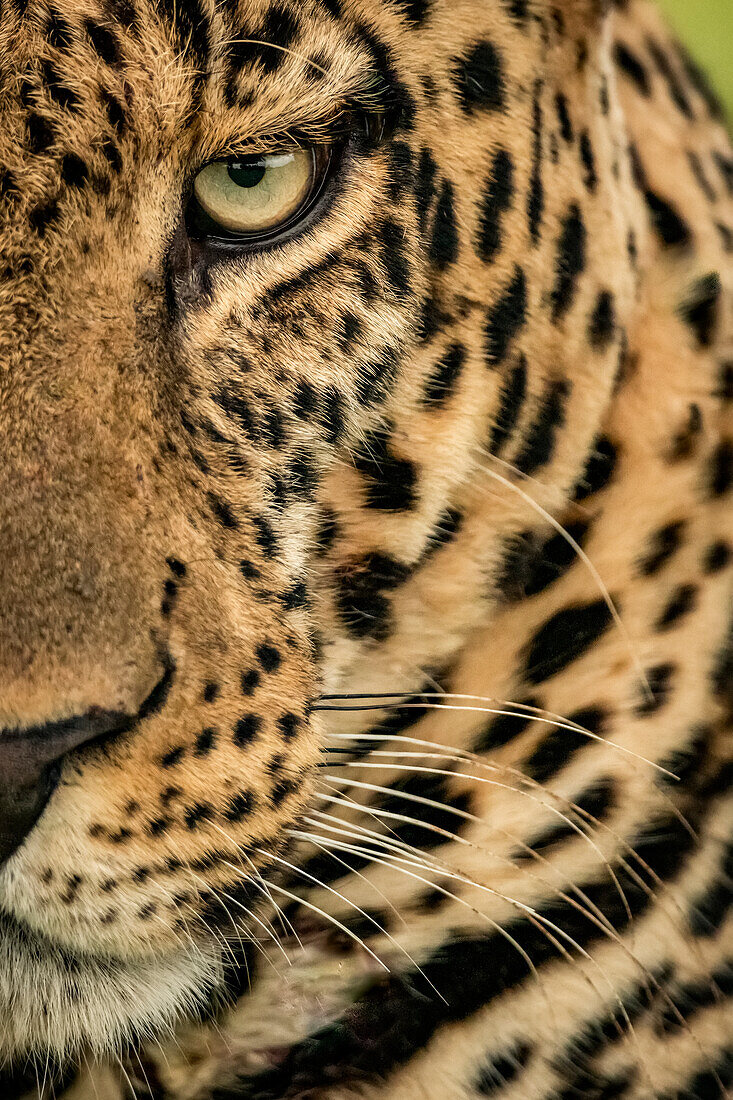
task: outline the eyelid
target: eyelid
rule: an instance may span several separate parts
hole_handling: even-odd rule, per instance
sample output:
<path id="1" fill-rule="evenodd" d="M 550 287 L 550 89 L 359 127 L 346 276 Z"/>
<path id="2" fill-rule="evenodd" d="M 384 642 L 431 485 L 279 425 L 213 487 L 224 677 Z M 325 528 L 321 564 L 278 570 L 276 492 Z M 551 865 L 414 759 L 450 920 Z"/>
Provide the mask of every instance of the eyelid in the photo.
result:
<path id="1" fill-rule="evenodd" d="M 248 144 L 233 144 L 207 156 L 194 171 L 194 175 L 211 164 L 224 160 L 249 159 L 257 157 L 274 156 L 301 151 L 306 152 L 320 146 L 330 150 L 359 138 L 365 139 L 371 144 L 380 144 L 389 139 L 394 120 L 388 111 L 370 111 L 354 107 L 345 109 L 332 121 L 331 128 L 314 130 L 311 134 L 306 128 L 297 131 L 253 137 Z"/>
<path id="2" fill-rule="evenodd" d="M 274 168 L 286 166 L 289 162 L 289 158 L 298 152 L 309 153 L 316 147 L 316 142 L 308 145 L 290 143 L 288 146 L 283 142 L 273 142 L 266 145 L 260 142 L 254 147 L 226 148 L 193 165 L 188 178 L 192 181 L 205 169 L 215 164 L 226 162 L 248 161 L 255 164 L 267 161 L 266 167 Z M 335 143 L 319 143 L 329 151 L 333 149 Z M 283 158 L 279 164 L 273 162 Z"/>
<path id="3" fill-rule="evenodd" d="M 291 162 L 295 152 L 290 153 L 268 154 L 263 154 L 259 156 L 258 163 L 262 163 L 265 168 L 279 168 L 284 167 Z M 230 156 L 226 159 L 229 161 L 235 161 L 239 158 Z M 253 159 L 243 157 L 242 160 Z"/>

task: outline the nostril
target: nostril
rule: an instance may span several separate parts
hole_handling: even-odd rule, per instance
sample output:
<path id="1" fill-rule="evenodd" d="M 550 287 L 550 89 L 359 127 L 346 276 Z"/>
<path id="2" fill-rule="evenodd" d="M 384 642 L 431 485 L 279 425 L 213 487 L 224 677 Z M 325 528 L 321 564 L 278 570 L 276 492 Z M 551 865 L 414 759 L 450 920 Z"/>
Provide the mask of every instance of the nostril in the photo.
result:
<path id="1" fill-rule="evenodd" d="M 0 731 L 0 773 L 4 786 L 28 786 L 38 774 L 70 752 L 98 738 L 123 731 L 131 725 L 132 719 L 125 713 L 94 708 L 84 716 L 19 730 Z"/>
<path id="2" fill-rule="evenodd" d="M 60 762 L 66 754 L 92 741 L 129 729 L 134 720 L 125 713 L 94 708 L 84 716 L 19 730 L 0 731 L 0 864 L 9 858 L 35 824 L 55 787 L 60 773 Z"/>
<path id="3" fill-rule="evenodd" d="M 6 785 L 4 774 L 0 786 L 0 868 L 20 846 L 27 835 L 33 828 L 44 809 L 58 781 L 60 770 L 59 764 L 55 763 L 39 774 L 34 783 L 25 786 L 13 785 Z"/>
<path id="4" fill-rule="evenodd" d="M 164 674 L 135 715 L 121 711 L 92 707 L 82 716 L 22 729 L 0 730 L 0 866 L 14 853 L 37 822 L 58 781 L 62 760 L 67 754 L 92 742 L 97 742 L 127 732 L 141 720 L 161 710 L 165 703 L 173 681 L 176 666 L 167 654 L 163 657 Z"/>

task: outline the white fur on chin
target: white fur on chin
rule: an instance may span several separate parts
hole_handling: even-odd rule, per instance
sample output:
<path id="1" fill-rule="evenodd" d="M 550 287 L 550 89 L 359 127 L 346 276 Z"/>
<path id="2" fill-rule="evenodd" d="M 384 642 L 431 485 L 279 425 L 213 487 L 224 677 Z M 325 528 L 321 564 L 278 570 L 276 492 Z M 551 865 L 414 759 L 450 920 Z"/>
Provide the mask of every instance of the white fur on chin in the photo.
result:
<path id="1" fill-rule="evenodd" d="M 192 1011 L 223 979 L 222 961 L 214 949 L 186 948 L 168 956 L 130 961 L 70 954 L 28 931 L 11 918 L 0 914 L 0 1064 L 33 1055 L 63 1059 L 82 1048 L 97 1056 L 116 1050 L 134 1036 L 149 1036 L 170 1033 L 178 1020 Z"/>

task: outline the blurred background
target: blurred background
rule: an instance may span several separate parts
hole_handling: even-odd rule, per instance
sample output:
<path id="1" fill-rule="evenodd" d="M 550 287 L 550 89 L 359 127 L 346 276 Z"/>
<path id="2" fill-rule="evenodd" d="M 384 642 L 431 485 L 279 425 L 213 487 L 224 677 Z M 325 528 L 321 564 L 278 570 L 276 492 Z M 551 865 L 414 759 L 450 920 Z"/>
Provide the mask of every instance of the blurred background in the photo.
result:
<path id="1" fill-rule="evenodd" d="M 729 119 L 733 119 L 733 0 L 658 0 L 679 35 L 696 58 L 708 72 L 715 87 L 727 107 Z"/>

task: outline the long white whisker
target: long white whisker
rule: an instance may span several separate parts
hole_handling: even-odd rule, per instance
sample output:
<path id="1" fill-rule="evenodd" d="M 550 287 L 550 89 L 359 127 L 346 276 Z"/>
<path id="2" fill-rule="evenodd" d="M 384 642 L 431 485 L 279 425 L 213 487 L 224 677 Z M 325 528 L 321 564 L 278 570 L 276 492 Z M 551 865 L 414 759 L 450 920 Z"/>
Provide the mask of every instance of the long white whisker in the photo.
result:
<path id="1" fill-rule="evenodd" d="M 558 801 L 567 802 L 548 787 L 538 783 L 516 768 L 509 765 L 499 765 L 490 763 L 474 753 L 451 746 L 446 746 L 436 742 L 409 737 L 405 735 L 377 734 L 333 734 L 334 738 L 346 741 L 363 738 L 372 742 L 380 741 L 387 744 L 401 743 L 443 751 L 435 754 L 446 759 L 469 762 L 474 766 L 484 771 L 514 776 L 520 783 L 519 787 L 510 787 L 495 779 L 494 784 L 499 787 L 515 791 L 526 797 L 530 797 L 521 785 L 529 784 L 535 789 Z M 573 810 L 601 828 L 615 840 L 638 858 L 623 838 L 606 824 L 594 818 L 587 812 L 571 803 L 567 803 Z M 368 754 L 372 757 L 385 755 L 390 756 L 390 750 L 373 750 Z M 676 812 L 676 807 L 667 793 L 663 799 Z M 674 779 L 678 778 L 657 765 L 653 765 Z M 641 860 L 640 865 L 651 874 L 651 869 Z M 626 901 L 620 886 L 616 885 L 625 905 Z M 335 766 L 343 768 L 349 765 L 339 761 Z M 684 816 L 675 814 L 687 826 Z M 414 755 L 431 756 L 432 752 Z M 634 874 L 633 869 L 625 865 L 630 873 Z M 656 878 L 659 886 L 666 885 Z M 616 880 L 612 870 L 610 875 Z"/>
<path id="2" fill-rule="evenodd" d="M 196 908 L 189 903 L 183 902 L 184 906 L 191 911 L 195 919 L 207 932 L 212 938 L 228 955 L 233 964 L 237 966 L 238 960 L 228 940 L 223 933 L 213 928 L 208 922 L 203 919 Z M 199 876 L 194 873 L 190 867 L 184 865 L 184 869 L 195 888 L 197 897 L 201 897 L 201 885 L 206 893 L 216 896 L 216 890 Z M 231 923 L 240 946 L 243 950 L 243 943 L 240 929 L 235 923 L 228 909 L 224 908 Z M 193 944 L 193 938 L 188 932 L 188 937 Z"/>
<path id="3" fill-rule="evenodd" d="M 345 934 L 364 949 L 378 964 L 385 972 L 390 973 L 390 968 L 354 933 L 344 924 L 306 899 L 302 898 L 281 886 L 268 881 L 268 886 L 295 902 L 308 908 L 333 924 Z"/>
<path id="4" fill-rule="evenodd" d="M 364 917 L 389 939 L 392 944 L 405 955 L 412 965 L 420 969 L 415 960 L 397 940 L 382 928 L 372 916 L 345 896 L 328 885 L 323 883 L 307 871 L 288 861 L 276 856 L 271 856 L 274 860 L 312 882 L 319 887 L 326 890 L 348 905 Z M 426 977 L 426 980 L 440 998 L 444 1000 L 440 993 Z"/>
<path id="5" fill-rule="evenodd" d="M 269 41 L 250 38 L 246 38 L 238 39 L 232 38 L 227 40 L 229 45 L 255 45 L 267 47 L 292 57 L 315 69 L 322 75 L 326 77 L 331 77 L 329 71 L 321 66 L 311 59 L 284 46 Z"/>
<path id="6" fill-rule="evenodd" d="M 565 939 L 577 952 L 599 972 L 605 984 L 613 995 L 631 1034 L 636 1038 L 633 1027 L 625 1006 L 608 978 L 589 953 L 561 928 L 533 908 L 464 876 L 445 866 L 435 865 L 431 866 L 423 859 L 405 859 L 388 852 L 390 859 L 401 865 L 417 866 L 493 894 L 517 908 L 541 931 L 572 966 L 576 961 L 548 929 Z M 602 933 L 620 944 L 620 936 L 603 920 L 596 919 L 591 912 L 566 895 L 560 895 L 596 925 Z M 373 852 L 362 847 L 350 845 L 343 848 L 352 848 L 355 854 L 361 854 L 373 861 L 406 873 L 405 868 L 374 856 Z M 416 877 L 463 904 L 468 905 L 465 900 L 441 888 L 435 883 L 411 873 L 411 877 Z M 490 922 L 495 929 L 505 935 L 507 931 L 499 924 L 469 905 L 478 914 Z M 630 952 L 625 952 L 640 967 L 645 976 L 650 976 L 648 972 Z M 587 974 L 583 977 L 595 994 L 599 992 Z M 519 945 L 511 938 L 512 943 L 519 949 Z M 332 841 L 337 845 L 344 845 L 339 841 Z M 533 973 L 538 974 L 532 965 Z"/>
<path id="7" fill-rule="evenodd" d="M 491 927 L 505 938 L 517 951 L 527 964 L 529 971 L 536 980 L 549 1009 L 553 1015 L 552 1007 L 546 996 L 540 976 L 529 955 L 502 926 L 470 903 L 430 880 L 408 869 L 410 865 L 420 867 L 427 870 L 432 870 L 446 878 L 446 873 L 438 868 L 432 868 L 429 864 L 418 861 L 399 860 L 408 866 L 403 866 L 390 862 L 357 845 L 348 845 L 338 842 L 341 850 L 357 854 L 366 855 L 376 863 L 400 872 L 437 890 L 471 911 L 481 919 L 485 920 Z"/>
<path id="8" fill-rule="evenodd" d="M 147 1075 L 139 1050 L 136 1049 L 132 1050 L 139 1065 L 145 1085 L 149 1094 L 153 1097 L 154 1093 Z"/>
<path id="9" fill-rule="evenodd" d="M 230 902 L 245 913 L 248 919 L 254 920 L 281 951 L 288 965 L 292 964 L 274 932 L 255 914 L 247 907 L 221 889 L 211 886 L 201 879 L 205 888 L 217 898 L 230 920 L 241 943 L 241 930 L 226 906 L 223 905 L 222 898 Z M 248 936 L 248 942 L 259 948 L 266 959 L 271 962 L 267 954 L 254 938 Z M 243 878 L 256 885 L 252 877 L 240 871 Z M 233 960 L 237 965 L 239 960 L 233 955 Z M 225 866 L 230 866 L 226 861 L 222 861 Z"/>
<path id="10" fill-rule="evenodd" d="M 388 763 L 383 765 L 364 761 L 350 761 L 340 766 L 347 768 L 373 769 L 382 771 L 388 766 L 391 770 L 442 775 L 451 778 L 462 778 L 512 791 L 546 809 L 572 828 L 575 833 L 591 846 L 604 864 L 616 886 L 629 918 L 631 915 L 627 900 L 611 866 L 590 836 L 573 820 L 555 806 L 549 805 L 526 790 L 516 788 L 496 780 L 443 769 L 427 768 L 423 766 Z M 405 752 L 393 753 L 376 751 L 370 755 L 389 758 L 393 756 L 423 759 L 434 757 L 463 762 L 463 758 L 446 753 L 426 753 L 422 754 Z M 535 785 L 536 789 L 556 799 L 560 798 L 548 789 Z M 485 821 L 471 814 L 471 818 L 475 823 L 485 826 Z M 601 824 L 595 819 L 591 818 L 592 823 Z M 568 803 L 571 809 L 575 809 L 574 804 Z M 491 765 L 485 765 L 488 771 Z M 450 807 L 443 807 L 449 811 Z M 518 838 L 512 836 L 513 841 Z M 441 805 L 435 802 L 436 807 Z"/>
<path id="11" fill-rule="evenodd" d="M 606 935 L 616 942 L 620 943 L 620 937 L 600 909 L 592 903 L 581 891 L 576 891 L 585 905 L 580 905 L 578 901 L 562 891 L 557 894 L 575 908 L 589 916 L 591 911 L 596 915 L 598 921 L 603 923 Z M 426 867 L 429 865 L 427 857 L 414 846 L 402 841 L 385 841 L 381 835 L 353 824 L 342 822 L 345 832 L 359 827 L 360 833 L 368 835 L 372 842 L 393 849 L 398 847 L 404 851 L 417 856 L 421 859 Z M 497 853 L 482 846 L 468 841 L 455 834 L 434 827 L 437 831 L 444 832 L 451 841 L 460 843 L 477 851 L 485 852 L 499 859 Z M 417 818 L 404 817 L 406 815 L 389 815 L 396 816 L 422 828 L 428 829 L 431 827 Z M 530 877 L 537 881 L 554 894 L 556 893 L 555 887 L 540 876 L 531 873 Z M 318 827 L 327 828 L 331 831 L 338 831 L 333 825 L 329 826 L 321 823 Z M 434 869 L 439 870 L 439 865 L 432 856 Z M 316 811 L 318 818 L 325 818 L 329 816 Z M 550 866 L 549 861 L 538 855 L 538 859 L 542 860 Z M 503 857 L 504 861 L 511 864 L 509 857 Z M 472 882 L 475 886 L 482 888 L 478 882 Z M 621 891 L 622 900 L 626 903 L 625 897 Z M 441 860 L 440 866 L 447 866 Z M 496 896 L 504 897 L 497 892 Z"/>
<path id="12" fill-rule="evenodd" d="M 136 1096 L 136 1091 L 133 1086 L 122 1060 L 118 1055 L 115 1055 L 115 1060 L 124 1078 L 129 1090 L 130 1096 Z"/>
<path id="13" fill-rule="evenodd" d="M 238 844 L 232 836 L 214 821 L 209 823 L 226 838 L 235 850 L 239 858 L 246 860 L 251 872 L 253 884 L 265 895 L 279 918 L 285 933 L 292 934 L 302 948 L 304 948 L 298 937 L 297 933 L 285 916 L 282 910 L 270 893 L 258 869 L 247 853 L 242 845 Z M 272 922 L 268 920 L 267 922 L 273 937 L 277 937 Z"/>
<path id="14" fill-rule="evenodd" d="M 566 815 L 556 807 L 547 805 L 526 791 L 517 791 L 523 796 L 540 805 L 558 817 L 572 828 L 596 853 L 607 870 L 628 915 L 631 915 L 627 900 L 622 888 L 610 864 L 591 837 Z M 425 830 L 443 835 L 450 841 L 481 851 L 487 851 L 484 846 L 474 844 L 462 837 L 431 823 L 427 823 L 402 815 L 393 815 L 379 808 L 369 807 L 378 818 L 384 815 L 417 824 Z M 381 787 L 376 789 L 383 793 L 387 792 L 402 798 L 407 801 L 422 801 L 432 808 L 438 808 L 483 826 L 486 823 L 476 816 L 440 803 L 387 788 Z M 507 785 L 491 780 L 483 780 L 478 777 L 472 776 L 467 778 L 486 783 L 505 789 L 515 790 Z M 410 771 L 427 771 L 454 777 L 456 773 L 430 769 L 409 768 Z M 360 787 L 359 782 L 343 780 L 354 786 Z M 371 785 L 367 785 L 365 789 L 371 789 Z M 372 766 L 381 770 L 379 765 Z M 488 853 L 495 856 L 495 852 Z"/>
<path id="15" fill-rule="evenodd" d="M 387 841 L 380 835 L 361 826 L 351 824 L 342 829 L 338 829 L 332 824 L 333 820 L 329 815 L 316 811 L 319 822 L 311 822 L 318 828 L 325 828 L 330 832 L 353 836 L 361 834 L 371 842 L 383 848 L 396 849 L 417 856 L 426 868 L 430 865 L 424 854 L 413 846 L 401 841 Z M 581 900 L 582 904 L 562 890 L 558 892 L 558 896 L 588 917 L 592 911 L 598 919 L 595 923 L 602 922 L 607 936 L 622 947 L 629 958 L 640 967 L 646 977 L 647 971 L 639 961 L 625 946 L 620 937 L 601 910 L 589 898 L 569 880 L 570 886 Z M 540 876 L 532 874 L 532 878 L 540 883 L 555 895 L 555 887 Z M 534 851 L 532 855 L 542 862 L 551 867 L 549 860 Z M 440 867 L 434 865 L 430 868 L 440 874 Z M 485 847 L 478 845 L 471 845 L 478 850 L 484 851 Z M 618 885 L 619 892 L 626 906 L 626 899 Z M 506 863 L 512 863 L 509 858 L 505 857 Z M 419 819 L 413 819 L 416 824 L 420 824 Z M 611 877 L 616 882 L 615 876 Z"/>
<path id="16" fill-rule="evenodd" d="M 582 913 L 598 927 L 600 931 L 619 946 L 630 961 L 639 968 L 644 978 L 651 982 L 689 1033 L 690 1028 L 658 980 L 627 946 L 602 912 L 571 882 L 571 886 L 585 904 L 581 905 L 573 898 L 561 891 L 558 895 Z M 327 814 L 315 810 L 315 814 L 320 820 L 316 827 L 320 829 L 325 828 L 332 832 L 343 832 L 347 835 L 360 835 L 368 842 L 388 851 L 400 850 L 405 852 L 427 870 L 449 877 L 456 877 L 456 873 L 436 857 L 431 857 L 431 864 L 419 850 L 405 842 L 389 840 L 372 830 L 352 822 L 347 824 L 340 819 L 336 819 L 344 826 L 344 830 L 339 830 L 329 823 L 334 820 Z M 637 874 L 624 861 L 623 865 L 650 897 L 655 895 Z M 613 880 L 628 911 L 626 899 L 608 863 L 604 860 Z M 481 890 L 490 889 L 471 879 L 465 879 L 467 883 Z M 426 829 L 430 827 L 414 817 L 405 819 Z M 328 797 L 328 801 L 342 806 L 342 800 Z M 453 840 L 462 841 L 460 837 L 454 835 Z M 625 1012 L 623 1004 L 619 1002 L 624 1016 Z M 634 849 L 628 848 L 632 855 Z M 544 883 L 548 888 L 551 884 Z M 389 814 L 389 816 L 402 816 Z"/>
<path id="17" fill-rule="evenodd" d="M 534 720 L 540 723 L 582 734 L 592 740 L 609 747 L 639 762 L 649 766 L 673 780 L 677 781 L 678 777 L 663 766 L 643 756 L 624 746 L 611 741 L 596 733 L 574 723 L 570 723 L 560 717 L 550 718 L 537 716 Z M 499 716 L 516 717 L 523 716 L 512 710 L 453 705 L 408 703 L 403 705 L 399 705 L 399 709 L 466 711 L 470 713 L 487 713 Z M 368 742 L 375 739 L 375 735 L 368 733 L 358 734 L 330 734 L 329 739 L 364 741 Z M 365 711 L 390 709 L 388 706 L 366 706 L 353 708 L 326 707 L 313 709 L 323 711 Z M 398 740 L 397 737 L 387 736 L 386 740 Z M 476 754 L 468 754 L 475 757 Z"/>
<path id="18" fill-rule="evenodd" d="M 616 605 L 603 579 L 597 569 L 583 549 L 577 542 L 553 516 L 518 485 L 484 465 L 482 472 L 515 493 L 557 531 L 574 551 L 589 571 L 595 582 L 622 638 L 642 684 L 648 694 L 648 698 L 653 700 L 654 696 L 648 678 Z M 483 452 L 492 458 L 489 452 Z"/>
<path id="19" fill-rule="evenodd" d="M 546 920 L 530 906 L 511 898 L 499 891 L 470 879 L 453 870 L 446 868 L 441 873 L 454 877 L 465 884 L 470 885 L 508 903 L 522 912 L 526 915 L 532 915 L 541 920 Z M 575 943 L 569 935 L 549 921 L 548 925 L 558 934 L 565 938 L 583 954 L 587 955 L 580 946 Z M 451 840 L 463 839 L 443 830 Z M 413 824 L 422 824 L 418 819 L 405 818 Z"/>
<path id="20" fill-rule="evenodd" d="M 377 894 L 400 922 L 407 928 L 407 923 L 405 919 L 385 893 L 359 871 L 355 869 L 343 860 L 330 853 L 329 854 L 333 859 L 346 869 L 347 873 L 358 878 Z M 291 830 L 290 835 L 297 835 L 296 831 Z M 310 819 L 304 817 L 304 821 L 308 822 Z"/>

